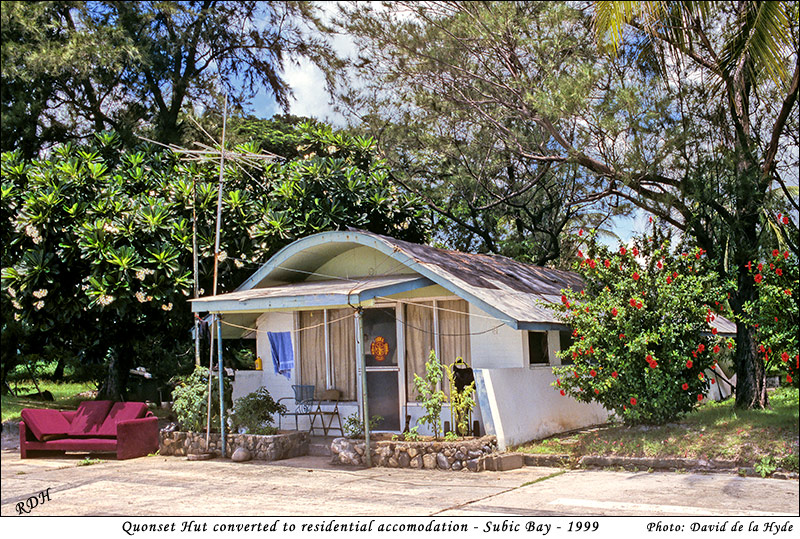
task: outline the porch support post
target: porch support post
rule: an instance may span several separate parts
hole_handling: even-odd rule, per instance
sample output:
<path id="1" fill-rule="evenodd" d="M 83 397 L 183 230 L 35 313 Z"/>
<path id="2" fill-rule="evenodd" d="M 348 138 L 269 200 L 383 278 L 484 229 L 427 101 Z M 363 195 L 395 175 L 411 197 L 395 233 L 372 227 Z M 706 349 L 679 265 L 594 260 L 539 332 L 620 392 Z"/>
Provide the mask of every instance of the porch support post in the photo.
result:
<path id="1" fill-rule="evenodd" d="M 372 467 L 370 441 L 370 431 L 368 405 L 368 397 L 365 364 L 364 333 L 362 319 L 362 308 L 358 307 L 355 314 L 356 326 L 356 353 L 358 358 L 361 375 L 362 417 L 364 423 L 365 443 L 365 462 L 368 467 Z"/>
<path id="2" fill-rule="evenodd" d="M 220 418 L 221 440 L 221 453 L 222 458 L 226 458 L 225 406 L 224 401 L 224 377 L 223 354 L 221 322 L 221 315 L 217 315 L 216 320 L 217 327 L 218 360 L 219 384 L 220 406 Z"/>

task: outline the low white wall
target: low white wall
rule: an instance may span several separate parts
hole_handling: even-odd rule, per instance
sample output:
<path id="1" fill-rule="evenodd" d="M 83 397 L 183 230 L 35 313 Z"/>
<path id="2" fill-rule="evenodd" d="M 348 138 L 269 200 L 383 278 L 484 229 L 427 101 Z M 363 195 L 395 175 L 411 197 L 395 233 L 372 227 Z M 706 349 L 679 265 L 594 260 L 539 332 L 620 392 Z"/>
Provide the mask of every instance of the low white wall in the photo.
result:
<path id="1" fill-rule="evenodd" d="M 483 411 L 487 414 L 486 406 L 491 413 L 491 421 L 487 423 L 487 432 L 490 427 L 495 431 L 486 433 L 496 435 L 501 449 L 535 439 L 540 439 L 556 433 L 586 426 L 606 422 L 608 415 L 606 411 L 601 405 L 581 403 L 567 396 L 561 396 L 550 384 L 556 379 L 549 366 L 515 369 L 482 369 L 480 373 Z"/>

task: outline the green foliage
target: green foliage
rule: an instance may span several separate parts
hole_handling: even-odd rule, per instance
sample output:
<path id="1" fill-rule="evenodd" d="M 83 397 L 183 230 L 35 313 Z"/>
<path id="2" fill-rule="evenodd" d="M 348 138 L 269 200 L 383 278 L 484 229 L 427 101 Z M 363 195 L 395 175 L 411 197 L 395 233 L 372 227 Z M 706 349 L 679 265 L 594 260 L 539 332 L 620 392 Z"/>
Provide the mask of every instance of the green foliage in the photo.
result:
<path id="1" fill-rule="evenodd" d="M 711 334 L 710 321 L 726 311 L 726 296 L 701 249 L 680 253 L 671 253 L 668 239 L 655 226 L 651 237 L 635 237 L 632 247 L 622 247 L 615 252 L 597 242 L 592 233 L 587 240 L 586 253 L 577 267 L 585 282 L 585 290 L 563 290 L 562 303 L 556 307 L 564 321 L 573 327 L 574 344 L 560 354 L 563 359 L 572 359 L 573 364 L 553 369 L 558 377 L 553 386 L 563 395 L 567 394 L 583 402 L 598 402 L 629 423 L 666 423 L 692 410 L 715 379 L 710 371 L 725 350 L 734 344 Z"/>
<path id="2" fill-rule="evenodd" d="M 142 365 L 163 379 L 192 367 L 188 328 L 191 318 L 187 299 L 192 289 L 192 209 L 196 208 L 200 296 L 212 290 L 218 172 L 217 163 L 180 162 L 176 155 L 146 145 L 122 151 L 118 137 L 102 132 L 88 145 L 56 147 L 47 160 L 24 160 L 18 151 L 2 154 L 2 201 L 0 217 L 10 225 L 0 229 L 2 255 L 3 375 L 23 356 L 67 356 L 87 365 L 110 366 L 106 387 L 112 398 L 122 398 L 128 369 Z M 317 232 L 351 226 L 412 241 L 423 241 L 430 223 L 421 201 L 388 184 L 386 165 L 375 157 L 374 142 L 333 131 L 325 125 L 308 123 L 295 128 L 286 135 L 325 155 L 299 157 L 245 172 L 233 164 L 226 171 L 218 289 L 229 290 L 243 281 L 259 264 L 293 240 Z M 227 365 L 250 362 L 245 353 L 234 357 L 225 351 Z"/>
<path id="3" fill-rule="evenodd" d="M 442 389 L 438 389 L 444 373 L 444 369 L 434 350 L 431 350 L 426 365 L 426 372 L 425 379 L 414 373 L 414 385 L 419 396 L 417 400 L 423 407 L 426 413 L 419 418 L 418 423 L 429 425 L 437 439 L 441 428 L 441 411 L 443 403 L 448 399 Z"/>
<path id="4" fill-rule="evenodd" d="M 475 389 L 475 381 L 471 382 L 459 392 L 457 389 L 454 376 L 454 367 L 450 365 L 443 365 L 447 374 L 450 391 L 450 395 L 449 399 L 451 414 L 451 420 L 455 428 L 454 433 L 461 436 L 467 436 L 470 432 L 470 415 L 476 403 L 473 397 Z M 464 358 L 457 358 L 457 361 L 462 360 Z"/>
<path id="5" fill-rule="evenodd" d="M 766 456 L 756 463 L 754 467 L 756 471 L 760 474 L 762 478 L 772 474 L 777 468 L 777 466 L 772 458 L 768 456 Z"/>
<path id="6" fill-rule="evenodd" d="M 452 431 L 448 431 L 445 435 L 444 437 L 445 441 L 455 441 L 459 439 L 459 435 L 456 432 Z"/>
<path id="7" fill-rule="evenodd" d="M 235 433 L 243 429 L 249 434 L 273 434 L 278 431 L 273 426 L 273 414 L 281 414 L 287 411 L 285 406 L 276 402 L 265 387 L 258 388 L 258 390 L 236 400 L 233 407 L 229 413 L 229 425 Z"/>
<path id="8" fill-rule="evenodd" d="M 757 301 L 747 303 L 744 308 L 746 320 L 756 328 L 756 338 L 758 342 L 758 355 L 762 357 L 767 371 L 780 373 L 784 383 L 800 387 L 800 348 L 798 341 L 798 307 L 796 298 L 800 296 L 800 287 L 798 283 L 798 258 L 787 251 L 774 249 L 768 259 L 763 262 L 748 261 L 746 268 L 759 292 Z M 777 218 L 782 225 L 782 215 Z"/>
<path id="9" fill-rule="evenodd" d="M 187 377 L 180 377 L 176 380 L 176 384 L 172 394 L 173 400 L 172 408 L 176 415 L 181 429 L 193 432 L 204 432 L 207 426 L 209 373 L 208 369 L 198 365 L 192 374 Z M 216 377 L 212 379 L 211 400 L 211 430 L 218 433 L 220 422 L 219 410 L 220 406 L 219 397 L 219 381 Z M 226 409 L 230 409 L 231 405 L 232 386 L 229 377 L 224 377 L 224 394 L 226 402 Z"/>
<path id="10" fill-rule="evenodd" d="M 365 435 L 364 430 L 364 425 L 358 413 L 354 413 L 345 418 L 344 424 L 342 426 L 345 437 L 353 439 L 364 438 Z M 374 430 L 381 421 L 383 421 L 383 416 L 375 415 L 370 417 L 369 425 L 370 431 Z"/>
<path id="11" fill-rule="evenodd" d="M 393 435 L 391 440 L 410 441 L 418 441 L 420 438 L 418 431 L 419 426 L 414 426 L 408 430 L 398 435 Z"/>
<path id="12" fill-rule="evenodd" d="M 308 2 L 262 2 L 250 0 L 234 2 L 110 3 L 90 1 L 72 2 L 5 2 L 2 13 L 2 151 L 20 148 L 28 158 L 41 149 L 66 140 L 77 140 L 92 132 L 114 128 L 128 144 L 135 144 L 134 131 L 146 130 L 149 136 L 163 142 L 181 142 L 192 131 L 184 113 L 195 108 L 210 111 L 222 110 L 221 96 L 227 94 L 233 106 L 242 107 L 261 89 L 270 93 L 280 107 L 287 108 L 291 91 L 283 77 L 284 62 L 306 58 L 329 70 L 338 65 L 320 33 L 311 34 L 309 30 L 320 26 L 317 7 Z"/>

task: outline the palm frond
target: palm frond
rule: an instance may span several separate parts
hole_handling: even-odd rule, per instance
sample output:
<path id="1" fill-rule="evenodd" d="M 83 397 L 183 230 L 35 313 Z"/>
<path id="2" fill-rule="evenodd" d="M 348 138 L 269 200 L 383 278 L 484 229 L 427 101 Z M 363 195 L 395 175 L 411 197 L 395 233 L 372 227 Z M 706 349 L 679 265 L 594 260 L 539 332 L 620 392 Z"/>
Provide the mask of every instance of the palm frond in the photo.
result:
<path id="1" fill-rule="evenodd" d="M 755 1 L 757 2 L 745 2 L 736 23 L 737 29 L 731 33 L 731 38 L 724 44 L 720 58 L 720 67 L 725 77 L 730 77 L 740 64 L 745 61 L 745 68 L 750 69 L 752 77 L 760 77 L 764 72 L 780 87 L 787 83 L 786 58 L 791 57 L 792 47 L 789 19 L 785 2 Z"/>

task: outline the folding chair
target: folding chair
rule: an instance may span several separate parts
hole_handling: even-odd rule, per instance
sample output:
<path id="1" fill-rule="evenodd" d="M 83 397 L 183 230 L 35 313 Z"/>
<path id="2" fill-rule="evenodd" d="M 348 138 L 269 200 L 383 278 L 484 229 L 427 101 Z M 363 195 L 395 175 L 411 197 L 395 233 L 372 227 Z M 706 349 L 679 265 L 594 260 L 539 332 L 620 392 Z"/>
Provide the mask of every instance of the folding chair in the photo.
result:
<path id="1" fill-rule="evenodd" d="M 326 438 L 330 430 L 338 430 L 344 436 L 341 419 L 338 407 L 339 402 L 341 398 L 341 392 L 335 389 L 331 389 L 323 392 L 316 404 L 314 415 L 312 416 L 310 432 L 313 434 L 314 429 L 319 427 L 315 427 L 316 418 L 319 417 L 322 424 L 321 427 Z M 333 409 L 323 410 L 322 406 L 324 403 L 328 406 L 333 405 Z M 337 420 L 338 426 L 333 426 L 334 419 Z M 325 418 L 329 418 L 327 422 Z"/>

